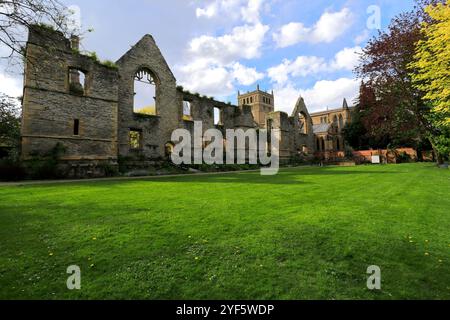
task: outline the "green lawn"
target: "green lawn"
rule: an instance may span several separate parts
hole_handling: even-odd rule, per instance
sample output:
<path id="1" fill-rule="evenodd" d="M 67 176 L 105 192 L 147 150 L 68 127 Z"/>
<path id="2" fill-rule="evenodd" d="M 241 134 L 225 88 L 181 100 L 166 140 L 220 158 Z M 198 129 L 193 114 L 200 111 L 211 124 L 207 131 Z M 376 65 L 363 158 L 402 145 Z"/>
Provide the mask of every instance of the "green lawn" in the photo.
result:
<path id="1" fill-rule="evenodd" d="M 339 168 L 310 168 L 288 169 L 273 177 L 264 177 L 255 172 L 224 175 L 176 177 L 148 180 L 88 182 L 18 187 L 8 186 L 0 187 L 0 299 L 317 299 L 450 299 L 450 172 L 428 164 L 408 164 L 395 166 L 370 166 Z M 375 292 L 366 289 L 366 270 L 372 264 L 382 268 L 382 290 Z M 66 287 L 68 265 L 80 265 L 82 286 L 81 291 L 69 291 Z"/>

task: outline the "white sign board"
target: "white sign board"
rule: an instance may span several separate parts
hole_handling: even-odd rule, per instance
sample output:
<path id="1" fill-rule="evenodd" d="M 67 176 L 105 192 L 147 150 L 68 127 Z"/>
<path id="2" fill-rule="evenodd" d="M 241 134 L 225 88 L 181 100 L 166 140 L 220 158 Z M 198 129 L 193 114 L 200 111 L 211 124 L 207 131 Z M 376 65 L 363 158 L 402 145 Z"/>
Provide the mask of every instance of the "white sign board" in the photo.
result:
<path id="1" fill-rule="evenodd" d="M 379 164 L 381 163 L 381 159 L 380 156 L 372 156 L 372 164 Z"/>

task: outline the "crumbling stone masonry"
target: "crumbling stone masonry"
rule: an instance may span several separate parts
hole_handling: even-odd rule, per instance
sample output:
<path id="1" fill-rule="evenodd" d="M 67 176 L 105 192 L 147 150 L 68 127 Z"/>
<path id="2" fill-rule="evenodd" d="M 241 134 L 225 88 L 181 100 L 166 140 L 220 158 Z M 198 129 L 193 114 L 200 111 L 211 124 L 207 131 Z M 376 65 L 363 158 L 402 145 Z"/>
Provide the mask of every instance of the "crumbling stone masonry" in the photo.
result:
<path id="1" fill-rule="evenodd" d="M 100 176 L 105 174 L 104 169 L 117 166 L 119 158 L 139 166 L 167 160 L 168 152 L 173 144 L 170 140 L 173 131 L 179 127 L 193 131 L 195 121 L 202 121 L 204 130 L 215 127 L 222 130 L 256 128 L 281 129 L 281 160 L 286 161 L 300 154 L 312 154 L 316 151 L 312 119 L 301 97 L 291 116 L 281 112 L 274 112 L 274 96 L 260 90 L 239 95 L 239 106 L 224 103 L 196 94 L 189 93 L 178 87 L 175 78 L 151 35 L 146 35 L 114 64 L 103 64 L 94 57 L 80 54 L 78 38 L 67 39 L 61 33 L 42 27 L 34 27 L 29 30 L 29 37 L 26 49 L 26 57 L 23 106 L 22 141 L 22 156 L 25 161 L 31 159 L 35 154 L 49 152 L 58 142 L 66 147 L 66 151 L 60 162 L 68 177 Z M 156 114 L 139 114 L 134 111 L 134 79 L 144 73 L 156 86 Z M 182 107 L 188 102 L 190 113 L 187 118 Z M 215 119 L 215 110 L 219 110 L 220 120 Z"/>

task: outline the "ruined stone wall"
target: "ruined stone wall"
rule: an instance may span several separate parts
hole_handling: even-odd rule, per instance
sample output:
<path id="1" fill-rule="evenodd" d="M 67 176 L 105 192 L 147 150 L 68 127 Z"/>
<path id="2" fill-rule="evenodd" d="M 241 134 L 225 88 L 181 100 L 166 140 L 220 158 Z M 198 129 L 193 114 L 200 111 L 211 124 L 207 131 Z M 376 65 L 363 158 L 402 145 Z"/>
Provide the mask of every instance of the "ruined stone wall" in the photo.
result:
<path id="1" fill-rule="evenodd" d="M 116 62 L 116 66 L 105 66 L 93 58 L 80 54 L 62 34 L 43 28 L 30 29 L 26 60 L 23 108 L 22 145 L 24 159 L 30 159 L 33 154 L 49 152 L 58 142 L 65 146 L 67 151 L 62 159 L 72 165 L 77 162 L 89 165 L 105 160 L 116 164 L 118 158 L 144 163 L 167 160 L 166 145 L 172 143 L 171 138 L 173 131 L 178 128 L 188 129 L 192 134 L 194 129 L 194 121 L 202 121 L 203 132 L 214 127 L 221 130 L 225 138 L 227 129 L 236 129 L 265 128 L 256 122 L 250 106 L 244 105 L 239 106 L 228 104 L 185 91 L 181 87 L 177 87 L 176 80 L 153 38 L 149 35 L 145 36 Z M 281 129 L 280 155 L 282 159 L 287 160 L 305 147 L 313 153 L 315 148 L 312 120 L 302 99 L 298 103 L 291 118 L 284 112 L 270 112 L 266 118 L 272 120 L 272 128 Z M 156 85 L 156 115 L 139 114 L 134 111 L 134 82 L 136 73 L 143 69 L 151 75 Z M 71 84 L 72 69 L 83 71 L 86 75 L 86 84 L 84 92 L 73 93 Z M 130 131 L 140 133 L 140 148 L 131 148 Z M 189 119 L 183 116 L 183 101 L 188 101 L 191 107 Z M 297 116 L 300 112 L 307 117 L 307 130 L 301 127 Z M 215 124 L 215 108 L 220 109 L 221 123 Z M 74 135 L 74 119 L 79 121 L 79 132 Z"/>
<path id="2" fill-rule="evenodd" d="M 102 65 L 90 57 L 79 54 L 76 50 L 72 50 L 69 40 L 59 33 L 45 28 L 35 27 L 30 29 L 26 53 L 27 58 L 25 68 L 22 129 L 22 155 L 25 160 L 30 159 L 33 155 L 48 153 L 57 143 L 61 143 L 66 149 L 62 159 L 70 162 L 97 161 L 107 160 L 113 163 L 117 160 L 117 149 L 118 75 L 117 71 Z M 86 75 L 86 89 L 84 93 L 73 94 L 70 89 L 69 82 L 69 68 L 75 68 L 83 71 Z M 79 122 L 79 135 L 74 135 L 74 122 L 76 118 Z"/>
<path id="3" fill-rule="evenodd" d="M 194 122 L 201 122 L 203 133 L 210 129 L 217 129 L 222 132 L 223 137 L 226 138 L 226 129 L 241 129 L 245 131 L 251 128 L 256 128 L 256 124 L 254 121 L 250 106 L 237 106 L 225 103 L 180 90 L 179 91 L 179 102 L 188 101 L 191 106 L 191 120 L 183 120 L 183 128 L 189 130 L 193 135 L 194 131 Z M 217 108 L 220 112 L 220 123 L 215 124 L 214 110 Z M 237 143 L 235 146 L 235 154 L 237 154 L 238 148 Z M 226 151 L 226 145 L 224 147 Z"/>
<path id="4" fill-rule="evenodd" d="M 181 127 L 182 117 L 182 105 L 179 100 L 176 88 L 176 81 L 161 53 L 150 35 L 146 35 L 122 57 L 117 62 L 120 76 L 119 91 L 119 128 L 118 132 L 119 140 L 119 154 L 124 157 L 131 156 L 135 156 L 134 151 L 130 150 L 130 130 L 140 130 L 142 133 L 142 149 L 140 152 L 143 157 L 154 159 L 160 159 L 164 158 L 165 152 L 165 144 L 170 141 L 172 131 L 176 128 Z M 157 115 L 153 116 L 139 115 L 134 112 L 134 77 L 137 72 L 143 69 L 150 71 L 156 83 L 156 107 Z"/>

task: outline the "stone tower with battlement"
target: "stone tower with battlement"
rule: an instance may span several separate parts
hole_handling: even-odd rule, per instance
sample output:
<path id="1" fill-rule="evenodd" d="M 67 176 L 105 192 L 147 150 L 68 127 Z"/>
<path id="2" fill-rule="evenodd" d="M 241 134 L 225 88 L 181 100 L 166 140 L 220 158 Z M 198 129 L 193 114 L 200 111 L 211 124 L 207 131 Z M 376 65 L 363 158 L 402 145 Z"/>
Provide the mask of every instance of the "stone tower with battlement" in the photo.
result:
<path id="1" fill-rule="evenodd" d="M 266 124 L 267 114 L 274 112 L 274 96 L 273 92 L 269 93 L 265 91 L 260 90 L 259 84 L 254 92 L 249 92 L 244 94 L 238 93 L 238 105 L 242 106 L 246 105 L 251 107 L 252 113 L 255 121 L 260 128 L 265 128 Z"/>

